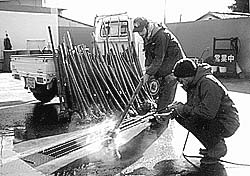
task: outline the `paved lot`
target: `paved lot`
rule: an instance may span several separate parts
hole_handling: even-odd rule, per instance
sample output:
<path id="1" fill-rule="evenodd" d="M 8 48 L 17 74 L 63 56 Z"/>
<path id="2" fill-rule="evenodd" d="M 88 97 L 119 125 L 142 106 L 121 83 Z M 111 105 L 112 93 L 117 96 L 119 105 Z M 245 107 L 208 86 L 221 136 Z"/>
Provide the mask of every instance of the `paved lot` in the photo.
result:
<path id="1" fill-rule="evenodd" d="M 250 125 L 250 120 L 248 116 L 249 112 L 248 112 L 250 96 L 250 81 L 246 79 L 222 79 L 222 81 L 230 91 L 230 94 L 239 110 L 241 126 L 233 137 L 226 139 L 226 142 L 228 146 L 228 154 L 222 159 L 229 162 L 234 162 L 234 164 L 223 162 L 219 165 L 207 168 L 201 168 L 197 169 L 195 166 L 199 166 L 199 158 L 188 158 L 194 165 L 190 164 L 182 155 L 183 147 L 186 137 L 187 131 L 183 128 L 174 120 L 171 121 L 168 128 L 164 131 L 162 135 L 158 138 L 155 133 L 144 133 L 141 138 L 135 139 L 130 148 L 130 151 L 135 150 L 142 146 L 149 141 L 157 140 L 148 148 L 144 145 L 146 151 L 143 151 L 136 159 L 137 155 L 133 157 L 133 152 L 127 152 L 123 157 L 127 157 L 129 156 L 134 159 L 134 161 L 124 164 L 122 159 L 112 166 L 98 163 L 91 163 L 88 159 L 88 163 L 83 163 L 87 166 L 78 172 L 81 175 L 105 175 L 104 170 L 107 175 L 140 175 L 151 176 L 155 175 L 159 176 L 172 175 L 187 175 L 192 176 L 205 175 L 230 176 L 249 175 L 250 167 L 238 164 L 250 164 L 250 154 L 249 150 L 250 145 L 247 141 L 247 134 L 250 134 L 249 123 Z M 0 79 L 4 77 L 4 82 L 11 87 L 1 84 L 0 96 L 2 97 L 1 101 L 2 105 L 6 106 L 12 103 L 30 101 L 34 100 L 33 96 L 27 93 L 27 90 L 19 90 L 23 83 L 11 79 L 10 75 L 6 75 L 0 74 Z M 188 139 L 184 153 L 187 155 L 198 156 L 198 151 L 202 146 L 191 134 Z M 176 97 L 177 100 L 185 101 L 185 92 L 179 88 Z M 5 95 L 7 90 L 9 96 Z M 26 169 L 27 173 L 30 171 Z M 114 169 L 111 171 L 107 170 Z"/>

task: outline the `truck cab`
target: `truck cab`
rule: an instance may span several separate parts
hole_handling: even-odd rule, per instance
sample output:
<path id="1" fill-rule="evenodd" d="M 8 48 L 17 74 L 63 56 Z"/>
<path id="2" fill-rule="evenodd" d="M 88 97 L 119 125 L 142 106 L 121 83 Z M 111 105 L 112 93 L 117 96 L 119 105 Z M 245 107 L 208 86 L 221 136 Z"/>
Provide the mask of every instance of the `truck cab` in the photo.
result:
<path id="1" fill-rule="evenodd" d="M 101 53 L 105 54 L 109 49 L 116 45 L 118 46 L 118 51 L 123 51 L 123 46 L 126 50 L 133 41 L 135 48 L 135 49 L 141 65 L 141 66 L 144 71 L 145 54 L 143 50 L 143 41 L 141 37 L 140 37 L 138 33 L 133 33 L 133 18 L 129 17 L 127 13 L 121 13 L 119 14 L 114 14 L 108 15 L 96 16 L 94 23 L 95 28 L 94 39 L 95 44 L 97 45 Z"/>

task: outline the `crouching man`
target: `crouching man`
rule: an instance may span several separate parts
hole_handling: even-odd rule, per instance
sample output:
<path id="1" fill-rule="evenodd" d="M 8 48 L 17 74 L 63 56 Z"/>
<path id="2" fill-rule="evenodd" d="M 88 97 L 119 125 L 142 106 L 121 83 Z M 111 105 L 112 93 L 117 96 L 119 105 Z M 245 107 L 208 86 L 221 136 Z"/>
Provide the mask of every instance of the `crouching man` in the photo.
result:
<path id="1" fill-rule="evenodd" d="M 205 64 L 201 65 L 197 65 L 190 59 L 184 59 L 177 62 L 174 67 L 173 72 L 179 83 L 182 84 L 183 88 L 187 93 L 187 101 L 185 104 L 178 102 L 174 103 L 170 108 L 174 108 L 178 115 L 175 117 L 176 121 L 193 134 L 203 145 L 206 149 L 200 149 L 200 154 L 205 156 L 201 160 L 201 164 L 214 164 L 222 157 L 226 155 L 227 149 L 224 138 L 232 136 L 238 128 L 240 124 L 239 121 L 238 112 L 232 99 L 230 98 L 226 89 L 219 80 L 215 78 L 212 74 L 210 66 Z"/>

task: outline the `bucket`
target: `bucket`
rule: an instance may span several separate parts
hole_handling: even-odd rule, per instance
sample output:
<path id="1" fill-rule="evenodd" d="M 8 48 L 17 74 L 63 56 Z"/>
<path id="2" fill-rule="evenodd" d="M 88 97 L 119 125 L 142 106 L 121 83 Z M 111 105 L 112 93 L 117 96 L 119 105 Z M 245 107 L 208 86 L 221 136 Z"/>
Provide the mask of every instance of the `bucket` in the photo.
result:
<path id="1" fill-rule="evenodd" d="M 211 66 L 213 74 L 215 72 L 217 72 L 218 68 L 218 66 Z"/>
<path id="2" fill-rule="evenodd" d="M 227 67 L 219 67 L 219 72 L 221 73 L 225 73 L 227 71 Z"/>

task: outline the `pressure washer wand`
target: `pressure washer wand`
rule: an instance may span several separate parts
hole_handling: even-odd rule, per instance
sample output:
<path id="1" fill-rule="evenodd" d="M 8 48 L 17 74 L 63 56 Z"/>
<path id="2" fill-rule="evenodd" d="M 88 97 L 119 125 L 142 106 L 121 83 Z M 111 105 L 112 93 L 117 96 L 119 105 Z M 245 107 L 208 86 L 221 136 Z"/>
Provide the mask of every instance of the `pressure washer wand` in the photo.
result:
<path id="1" fill-rule="evenodd" d="M 143 85 L 143 79 L 141 79 L 133 94 L 124 110 L 121 115 L 119 119 L 118 118 L 118 122 L 115 125 L 114 129 L 111 131 L 109 131 L 109 136 L 113 138 L 114 138 L 115 133 L 116 131 L 119 127 L 126 116 L 135 99 L 136 97 L 139 93 Z"/>

